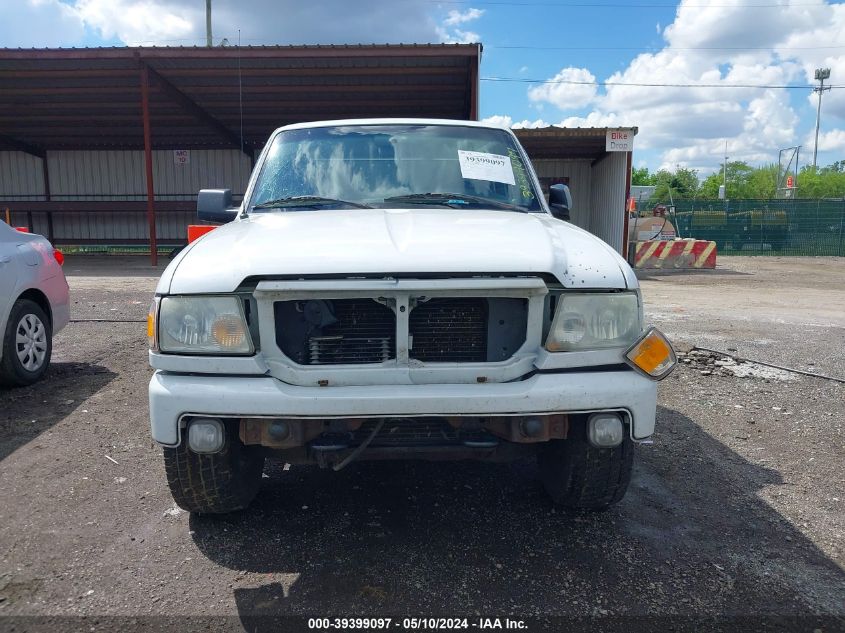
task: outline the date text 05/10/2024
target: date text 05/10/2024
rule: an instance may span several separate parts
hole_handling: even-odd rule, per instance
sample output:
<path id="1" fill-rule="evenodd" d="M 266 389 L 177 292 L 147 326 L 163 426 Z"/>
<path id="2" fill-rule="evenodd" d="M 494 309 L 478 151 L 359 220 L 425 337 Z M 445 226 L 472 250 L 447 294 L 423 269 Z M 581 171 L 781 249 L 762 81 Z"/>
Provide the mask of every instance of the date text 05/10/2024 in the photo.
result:
<path id="1" fill-rule="evenodd" d="M 387 630 L 391 629 L 412 630 L 466 630 L 470 629 L 483 630 L 527 630 L 527 625 L 523 620 L 507 618 L 478 618 L 474 619 L 464 618 L 420 618 L 408 617 L 400 619 L 375 617 L 377 618 L 308 618 L 308 629 L 317 631 L 324 630 Z"/>

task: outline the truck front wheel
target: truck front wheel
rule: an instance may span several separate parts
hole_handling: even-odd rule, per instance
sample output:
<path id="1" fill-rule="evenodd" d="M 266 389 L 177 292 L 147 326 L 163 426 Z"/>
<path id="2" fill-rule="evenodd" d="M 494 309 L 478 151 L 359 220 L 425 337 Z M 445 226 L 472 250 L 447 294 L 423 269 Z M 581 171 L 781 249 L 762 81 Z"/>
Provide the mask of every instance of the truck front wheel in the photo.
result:
<path id="1" fill-rule="evenodd" d="M 218 452 L 210 454 L 197 454 L 187 446 L 187 439 L 184 435 L 179 447 L 164 447 L 164 462 L 167 479 L 173 498 L 178 506 L 190 512 L 205 514 L 223 514 L 246 508 L 256 495 L 260 487 L 264 462 L 264 457 L 261 447 L 243 445 L 237 435 L 237 425 L 227 424 L 224 447 Z"/>
<path id="2" fill-rule="evenodd" d="M 627 433 L 620 445 L 613 448 L 596 448 L 588 442 L 585 423 L 576 423 L 571 427 L 568 439 L 550 441 L 541 447 L 538 457 L 540 476 L 543 486 L 555 504 L 568 508 L 602 510 L 620 501 L 624 496 L 630 481 L 633 461 L 633 443 Z"/>

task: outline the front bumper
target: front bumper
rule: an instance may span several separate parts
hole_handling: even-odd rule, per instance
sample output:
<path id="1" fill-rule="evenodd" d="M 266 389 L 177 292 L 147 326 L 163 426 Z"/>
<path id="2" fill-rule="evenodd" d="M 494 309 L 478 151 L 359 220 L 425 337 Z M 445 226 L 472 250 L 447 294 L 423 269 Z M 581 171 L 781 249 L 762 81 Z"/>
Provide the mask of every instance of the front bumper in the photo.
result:
<path id="1" fill-rule="evenodd" d="M 504 383 L 306 387 L 290 385 L 268 376 L 255 377 L 188 375 L 156 371 L 150 382 L 149 394 L 152 437 L 160 444 L 174 446 L 180 442 L 180 419 L 186 415 L 198 415 L 232 417 L 270 416 L 307 418 L 514 415 L 589 412 L 607 410 L 625 410 L 630 416 L 632 438 L 641 440 L 653 434 L 656 409 L 657 387 L 655 382 L 631 370 L 538 373 L 524 380 Z"/>

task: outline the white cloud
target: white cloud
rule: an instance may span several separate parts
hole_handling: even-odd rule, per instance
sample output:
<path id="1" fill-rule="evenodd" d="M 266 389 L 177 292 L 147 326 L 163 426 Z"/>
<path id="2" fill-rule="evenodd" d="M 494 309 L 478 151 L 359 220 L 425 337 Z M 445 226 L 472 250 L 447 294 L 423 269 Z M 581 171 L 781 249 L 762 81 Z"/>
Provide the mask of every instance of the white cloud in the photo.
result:
<path id="1" fill-rule="evenodd" d="M 450 10 L 440 26 L 436 26 L 436 32 L 440 42 L 450 44 L 458 43 L 462 44 L 477 43 L 481 41 L 481 37 L 477 32 L 455 28 L 459 25 L 479 19 L 486 11 L 474 8 L 470 8 L 465 11 Z"/>
<path id="2" fill-rule="evenodd" d="M 596 78 L 590 71 L 584 68 L 566 67 L 559 72 L 547 83 L 538 85 L 529 89 L 528 94 L 530 100 L 534 102 L 545 102 L 553 104 L 562 110 L 572 110 L 581 108 L 591 103 L 596 96 L 597 88 L 595 84 Z M 553 83 L 555 82 L 577 82 L 575 83 Z"/>
<path id="3" fill-rule="evenodd" d="M 470 8 L 464 12 L 461 12 L 457 10 L 450 10 L 443 22 L 444 25 L 449 26 L 453 26 L 478 19 L 485 13 L 485 10 L 474 8 Z"/>
<path id="4" fill-rule="evenodd" d="M 565 118 L 558 125 L 565 127 L 630 127 L 629 123 L 622 122 L 626 119 L 614 113 L 602 113 L 594 110 L 585 117 L 574 116 Z"/>
<path id="5" fill-rule="evenodd" d="M 212 12 L 214 41 L 219 42 L 225 37 L 232 43 L 237 42 L 239 29 L 243 44 L 334 44 L 357 43 L 422 43 L 437 41 L 438 25 L 431 17 L 431 4 L 425 0 L 404 0 L 400 3 L 381 0 L 324 0 L 308 3 L 295 0 L 214 0 Z M 0 41 L 5 46 L 77 46 L 93 33 L 106 40 L 115 39 L 127 44 L 192 45 L 205 44 L 205 3 L 200 0 L 0 0 Z M 456 39 L 478 35 L 461 32 Z"/>
<path id="6" fill-rule="evenodd" d="M 481 41 L 481 37 L 478 33 L 471 31 L 465 31 L 458 29 L 454 29 L 450 31 L 441 27 L 437 27 L 436 32 L 441 43 L 452 44 L 466 44 L 477 43 Z"/>
<path id="7" fill-rule="evenodd" d="M 486 124 L 495 125 L 508 128 L 512 126 L 512 118 L 507 115 L 494 115 L 489 117 L 484 118 L 481 122 Z"/>
<path id="8" fill-rule="evenodd" d="M 204 20 L 204 12 L 199 12 L 199 4 L 195 7 L 185 7 L 173 6 L 172 2 L 149 0 L 140 3 L 117 0 L 77 0 L 73 10 L 86 24 L 98 30 L 104 38 L 110 39 L 115 37 L 130 45 L 134 45 L 149 42 L 168 42 L 191 38 L 195 33 L 195 27 L 200 20 Z"/>
<path id="9" fill-rule="evenodd" d="M 821 0 L 806 0 L 799 5 L 785 5 L 773 11 L 753 7 L 758 0 L 735 0 L 707 6 L 698 0 L 681 0 L 673 22 L 662 30 L 666 45 L 659 52 L 638 54 L 624 69 L 608 76 L 604 90 L 577 84 L 542 84 L 529 89 L 529 100 L 534 104 L 545 102 L 555 106 L 564 114 L 589 104 L 593 110 L 580 116 L 564 116 L 558 126 L 639 126 L 636 147 L 656 151 L 664 165 L 713 166 L 722 160 L 726 138 L 731 159 L 758 163 L 776 161 L 778 149 L 798 142 L 799 121 L 788 91 L 763 88 L 695 88 L 648 86 L 642 84 L 782 85 L 792 83 L 813 83 L 813 70 L 818 67 L 831 67 L 831 83 L 845 83 L 845 4 L 830 5 Z M 823 120 L 845 121 L 845 88 L 824 94 Z M 590 81 L 594 79 L 588 68 L 569 68 L 562 69 L 552 81 Z M 825 151 L 842 150 L 845 134 L 840 128 L 829 130 L 820 145 Z M 807 97 L 814 106 L 816 97 L 808 92 Z M 750 46 L 755 50 L 737 50 Z"/>
<path id="10" fill-rule="evenodd" d="M 512 123 L 512 128 L 517 129 L 526 129 L 548 127 L 552 124 L 547 122 L 542 119 L 538 119 L 533 121 L 525 120 L 518 122 Z"/>
<path id="11" fill-rule="evenodd" d="M 820 132 L 819 136 L 818 147 L 819 151 L 832 151 L 841 152 L 845 151 L 845 130 L 841 129 L 833 129 L 826 132 Z M 815 141 L 814 130 L 805 138 L 804 146 L 808 152 L 811 152 Z"/>
<path id="12" fill-rule="evenodd" d="M 84 23 L 71 7 L 58 0 L 25 0 L 17 2 L 0 1 L 0 41 L 4 47 L 58 46 L 72 46 L 81 42 L 85 34 Z"/>
<path id="13" fill-rule="evenodd" d="M 845 5 L 838 4 L 813 12 L 817 20 L 803 29 L 790 30 L 778 45 L 779 54 L 783 56 L 792 56 L 803 73 L 803 78 L 809 84 L 815 84 L 814 73 L 816 68 L 831 68 L 830 84 L 845 84 L 845 53 L 841 47 L 845 44 Z M 824 116 L 831 115 L 845 123 L 845 88 L 824 93 L 822 107 Z M 807 99 L 815 109 L 817 101 L 817 95 L 808 93 Z M 799 48 L 806 50 L 786 50 Z M 823 46 L 828 48 L 814 48 Z"/>

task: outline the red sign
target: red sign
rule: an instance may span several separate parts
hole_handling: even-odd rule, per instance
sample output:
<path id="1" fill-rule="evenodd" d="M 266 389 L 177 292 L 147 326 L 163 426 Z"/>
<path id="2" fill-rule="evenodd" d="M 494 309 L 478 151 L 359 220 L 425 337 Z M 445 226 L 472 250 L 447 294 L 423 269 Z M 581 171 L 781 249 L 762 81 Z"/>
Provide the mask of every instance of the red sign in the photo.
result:
<path id="1" fill-rule="evenodd" d="M 787 188 L 791 188 L 790 189 L 794 187 L 794 181 L 793 176 L 789 175 L 787 178 L 786 183 Z"/>
<path id="2" fill-rule="evenodd" d="M 188 225 L 187 230 L 188 243 L 190 243 L 201 237 L 216 228 L 218 226 L 208 225 Z"/>

